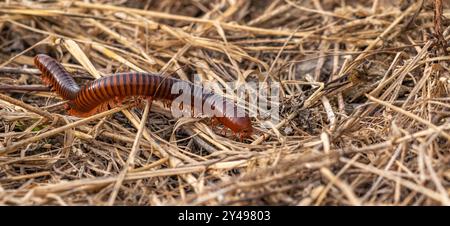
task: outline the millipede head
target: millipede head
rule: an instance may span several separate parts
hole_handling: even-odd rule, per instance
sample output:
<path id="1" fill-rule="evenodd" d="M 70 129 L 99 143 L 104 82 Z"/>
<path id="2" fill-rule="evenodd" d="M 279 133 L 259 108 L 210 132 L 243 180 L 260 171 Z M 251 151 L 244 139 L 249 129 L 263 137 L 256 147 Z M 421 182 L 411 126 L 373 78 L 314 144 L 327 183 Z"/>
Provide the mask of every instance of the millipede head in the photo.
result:
<path id="1" fill-rule="evenodd" d="M 253 132 L 253 128 L 251 123 L 251 119 L 248 117 L 216 117 L 219 122 L 220 122 L 226 127 L 230 129 L 242 139 L 251 136 Z"/>

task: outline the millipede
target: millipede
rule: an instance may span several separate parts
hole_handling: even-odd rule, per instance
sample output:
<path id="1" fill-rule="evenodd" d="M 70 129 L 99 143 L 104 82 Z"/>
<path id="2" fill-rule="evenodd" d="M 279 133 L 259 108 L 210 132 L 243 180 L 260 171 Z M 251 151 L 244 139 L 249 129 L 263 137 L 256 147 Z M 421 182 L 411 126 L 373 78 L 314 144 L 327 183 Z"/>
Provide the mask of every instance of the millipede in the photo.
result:
<path id="1" fill-rule="evenodd" d="M 146 97 L 152 100 L 160 100 L 171 103 L 176 100 L 182 93 L 177 94 L 173 92 L 178 87 L 184 87 L 192 91 L 189 95 L 191 105 L 191 109 L 197 108 L 198 111 L 203 112 L 203 106 L 211 106 L 211 111 L 216 113 L 208 116 L 214 118 L 235 133 L 240 135 L 241 138 L 250 136 L 253 131 L 251 120 L 247 114 L 241 116 L 236 113 L 243 110 L 243 108 L 230 99 L 211 92 L 206 92 L 192 83 L 158 74 L 135 72 L 118 73 L 102 77 L 86 84 L 80 87 L 72 77 L 59 62 L 49 56 L 42 54 L 35 56 L 35 63 L 41 72 L 41 78 L 44 84 L 48 85 L 59 95 L 64 99 L 69 101 L 67 105 L 67 109 L 70 115 L 81 117 L 85 117 L 102 112 L 120 104 L 121 100 L 128 97 Z M 200 101 L 201 105 L 194 105 Z"/>

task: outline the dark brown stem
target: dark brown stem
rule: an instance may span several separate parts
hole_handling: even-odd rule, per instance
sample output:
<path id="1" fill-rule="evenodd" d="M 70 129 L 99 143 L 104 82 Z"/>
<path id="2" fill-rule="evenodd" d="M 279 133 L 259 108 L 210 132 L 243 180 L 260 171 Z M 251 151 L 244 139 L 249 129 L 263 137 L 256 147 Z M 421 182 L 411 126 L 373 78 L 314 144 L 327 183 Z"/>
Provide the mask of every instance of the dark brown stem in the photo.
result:
<path id="1" fill-rule="evenodd" d="M 8 67 L 3 67 L 1 68 L 0 69 L 0 73 L 18 74 L 23 74 L 38 75 L 42 73 L 37 69 L 18 68 Z"/>
<path id="2" fill-rule="evenodd" d="M 0 85 L 0 92 L 19 91 L 26 91 L 30 92 L 35 91 L 40 91 L 47 92 L 51 91 L 50 87 L 41 85 Z"/>

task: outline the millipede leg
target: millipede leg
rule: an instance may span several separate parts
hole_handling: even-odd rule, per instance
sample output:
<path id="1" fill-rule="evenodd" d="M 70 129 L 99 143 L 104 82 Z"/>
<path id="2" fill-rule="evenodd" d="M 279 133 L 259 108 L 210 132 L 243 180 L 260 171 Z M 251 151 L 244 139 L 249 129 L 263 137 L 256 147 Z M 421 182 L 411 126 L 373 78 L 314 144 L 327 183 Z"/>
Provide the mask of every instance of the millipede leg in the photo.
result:
<path id="1" fill-rule="evenodd" d="M 216 127 L 219 123 L 218 119 L 214 117 L 211 119 L 211 125 L 212 129 L 216 128 Z"/>
<path id="2" fill-rule="evenodd" d="M 227 132 L 228 128 L 224 126 L 221 131 L 220 133 L 224 136 L 227 136 Z"/>
<path id="3" fill-rule="evenodd" d="M 65 103 L 63 106 L 66 111 L 71 109 L 70 108 L 70 107 L 68 103 Z"/>
<path id="4" fill-rule="evenodd" d="M 238 133 L 239 135 L 240 142 L 243 142 L 244 138 L 244 134 L 245 133 L 242 132 Z"/>
<path id="5" fill-rule="evenodd" d="M 117 97 L 114 98 L 115 102 L 116 105 L 114 106 L 121 106 L 124 99 L 124 97 L 115 96 Z"/>

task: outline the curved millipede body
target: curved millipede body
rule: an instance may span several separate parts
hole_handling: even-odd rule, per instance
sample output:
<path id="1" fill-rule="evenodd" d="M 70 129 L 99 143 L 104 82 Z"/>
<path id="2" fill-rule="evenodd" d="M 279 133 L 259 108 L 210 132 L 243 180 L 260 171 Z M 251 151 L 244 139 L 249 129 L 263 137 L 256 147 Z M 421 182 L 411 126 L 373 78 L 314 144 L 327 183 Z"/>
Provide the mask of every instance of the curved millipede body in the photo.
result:
<path id="1" fill-rule="evenodd" d="M 64 68 L 61 64 L 54 59 L 48 56 L 43 54 L 38 54 L 34 59 L 34 63 L 39 69 L 42 73 L 41 78 L 45 84 L 50 86 L 56 93 L 62 97 L 67 100 L 73 100 L 76 96 L 80 89 L 78 85 L 72 77 Z"/>
<path id="2" fill-rule="evenodd" d="M 43 55 L 38 55 L 35 59 L 36 64 L 43 74 L 42 77 L 45 83 L 51 85 L 56 91 L 60 95 L 65 99 L 69 100 L 69 114 L 77 116 L 84 117 L 98 113 L 114 106 L 118 100 L 128 97 L 137 96 L 149 97 L 152 99 L 161 100 L 178 104 L 181 95 L 188 90 L 187 95 L 191 109 L 195 109 L 204 114 L 205 106 L 211 107 L 206 116 L 215 118 L 225 126 L 229 128 L 234 132 L 244 136 L 249 136 L 252 132 L 251 119 L 246 115 L 237 115 L 238 111 L 243 112 L 243 109 L 234 103 L 234 101 L 216 94 L 209 92 L 205 93 L 203 89 L 189 82 L 150 73 L 141 73 L 137 72 L 123 73 L 119 73 L 97 79 L 88 83 L 80 88 L 69 74 L 64 69 L 60 64 L 50 57 Z M 181 92 L 173 92 L 183 88 Z M 182 103 L 187 103 L 185 98 Z"/>

